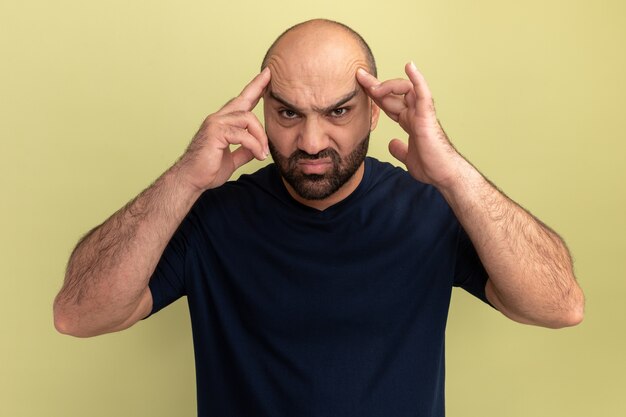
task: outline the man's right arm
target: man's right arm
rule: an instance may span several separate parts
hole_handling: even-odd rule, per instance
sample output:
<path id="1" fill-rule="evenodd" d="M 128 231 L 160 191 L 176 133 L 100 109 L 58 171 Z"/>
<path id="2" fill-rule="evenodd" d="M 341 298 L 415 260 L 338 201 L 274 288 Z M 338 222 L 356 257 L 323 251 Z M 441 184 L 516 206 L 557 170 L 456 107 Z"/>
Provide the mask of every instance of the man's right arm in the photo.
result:
<path id="1" fill-rule="evenodd" d="M 270 79 L 270 73 L 266 68 L 240 94 L 216 113 L 207 117 L 182 157 L 152 185 L 102 224 L 91 231 L 79 242 L 69 260 L 64 285 L 54 301 L 54 323 L 59 332 L 80 337 L 86 337 L 125 329 L 148 315 L 152 307 L 152 297 L 148 286 L 150 278 L 167 244 L 184 218 L 203 191 L 221 185 L 228 180 L 234 171 L 254 158 L 264 160 L 268 153 L 267 137 L 259 121 L 252 113 Z M 235 151 L 230 151 L 230 145 L 241 145 Z"/>

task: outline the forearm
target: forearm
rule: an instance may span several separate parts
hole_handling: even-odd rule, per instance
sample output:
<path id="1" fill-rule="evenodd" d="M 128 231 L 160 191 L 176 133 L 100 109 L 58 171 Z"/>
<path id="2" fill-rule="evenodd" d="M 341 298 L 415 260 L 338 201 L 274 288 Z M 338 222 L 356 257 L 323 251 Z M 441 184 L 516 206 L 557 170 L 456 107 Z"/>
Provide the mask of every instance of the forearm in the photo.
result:
<path id="1" fill-rule="evenodd" d="M 418 181 L 435 185 L 445 197 L 472 241 L 489 275 L 486 290 L 488 300 L 507 316 L 517 321 L 551 327 L 559 327 L 576 324 L 582 320 L 584 301 L 583 293 L 576 282 L 569 253 L 559 236 L 500 192 L 455 150 L 437 119 L 432 95 L 423 76 L 412 62 L 404 67 L 409 80 L 389 80 L 382 83 L 362 69 L 357 72 L 357 79 L 378 106 L 408 133 L 408 144 L 396 139 L 388 144 L 391 154 L 406 165 L 408 172 Z"/>
<path id="2" fill-rule="evenodd" d="M 87 336 L 124 329 L 149 313 L 152 299 L 148 286 L 150 278 L 167 244 L 202 191 L 218 187 L 225 183 L 237 169 L 255 158 L 263 161 L 268 155 L 268 140 L 263 127 L 252 111 L 262 96 L 271 78 L 270 70 L 266 67 L 240 93 L 217 112 L 207 116 L 179 161 L 146 190 L 80 241 L 70 258 L 63 287 L 55 300 L 54 307 L 55 326 L 59 331 L 80 336 Z M 232 152 L 231 145 L 238 145 Z"/>
<path id="3" fill-rule="evenodd" d="M 560 327 L 577 324 L 583 318 L 584 296 L 575 279 L 571 258 L 565 244 L 557 234 L 498 190 L 464 159 L 457 178 L 446 187 L 440 189 L 474 244 L 489 275 L 489 281 L 486 289 L 489 300 L 508 317 L 520 322 L 550 327 Z"/>
<path id="4" fill-rule="evenodd" d="M 160 177 L 156 182 L 81 240 L 70 257 L 63 286 L 54 303 L 55 324 L 61 332 L 79 335 L 97 334 L 114 330 L 125 322 L 136 310 L 140 301 L 147 291 L 149 279 L 171 237 L 200 194 L 199 190 L 188 186 L 178 176 L 179 169 L 175 166 Z"/>

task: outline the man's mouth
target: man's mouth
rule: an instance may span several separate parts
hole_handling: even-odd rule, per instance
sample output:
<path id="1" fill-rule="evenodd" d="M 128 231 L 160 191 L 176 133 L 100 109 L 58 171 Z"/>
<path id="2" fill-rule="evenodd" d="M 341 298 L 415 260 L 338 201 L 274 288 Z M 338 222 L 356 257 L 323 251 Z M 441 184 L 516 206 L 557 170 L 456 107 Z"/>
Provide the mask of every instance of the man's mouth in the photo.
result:
<path id="1" fill-rule="evenodd" d="M 303 173 L 308 175 L 311 174 L 315 174 L 320 175 L 326 173 L 333 165 L 332 160 L 327 158 L 317 159 L 312 160 L 308 159 L 300 159 L 297 163 L 298 166 Z"/>

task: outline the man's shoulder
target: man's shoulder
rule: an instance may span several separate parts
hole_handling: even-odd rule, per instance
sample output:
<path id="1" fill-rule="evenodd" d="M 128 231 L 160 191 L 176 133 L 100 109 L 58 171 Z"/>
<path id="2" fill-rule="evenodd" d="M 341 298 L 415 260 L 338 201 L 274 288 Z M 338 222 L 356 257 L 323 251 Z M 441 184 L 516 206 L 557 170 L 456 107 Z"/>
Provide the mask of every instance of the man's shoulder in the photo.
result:
<path id="1" fill-rule="evenodd" d="M 251 173 L 243 173 L 238 179 L 227 182 L 225 186 L 235 186 L 250 187 L 248 186 L 265 187 L 274 185 L 279 176 L 275 163 L 271 163 L 262 167 Z"/>
<path id="2" fill-rule="evenodd" d="M 399 209 L 403 207 L 407 209 L 413 210 L 417 208 L 424 208 L 433 209 L 437 212 L 442 213 L 449 211 L 449 206 L 439 191 L 433 186 L 429 184 L 423 183 L 415 179 L 403 168 L 391 164 L 387 162 L 382 162 L 374 158 L 368 158 L 370 177 L 365 191 L 369 198 L 385 201 L 385 205 L 391 206 L 395 209 Z"/>
<path id="3" fill-rule="evenodd" d="M 436 190 L 430 185 L 422 183 L 416 180 L 403 168 L 394 165 L 388 162 L 384 162 L 370 156 L 366 160 L 366 172 L 368 184 L 368 188 L 373 189 L 377 189 L 381 188 L 387 190 L 399 189 L 405 192 L 420 192 L 427 191 L 432 192 Z"/>
<path id="4" fill-rule="evenodd" d="M 227 182 L 219 187 L 205 191 L 198 201 L 197 206 L 201 207 L 206 206 L 210 203 L 211 206 L 222 206 L 235 204 L 239 205 L 244 204 L 251 200 L 257 200 L 274 196 L 279 195 L 279 176 L 273 163 L 259 168 L 256 172 L 243 174 L 238 178 Z"/>

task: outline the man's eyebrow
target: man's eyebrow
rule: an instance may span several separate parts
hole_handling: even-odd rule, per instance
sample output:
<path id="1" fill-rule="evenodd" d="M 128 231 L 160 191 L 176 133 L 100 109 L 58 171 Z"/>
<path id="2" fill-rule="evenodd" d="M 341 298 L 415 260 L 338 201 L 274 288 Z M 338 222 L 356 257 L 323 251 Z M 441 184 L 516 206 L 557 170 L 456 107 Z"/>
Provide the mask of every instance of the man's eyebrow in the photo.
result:
<path id="1" fill-rule="evenodd" d="M 290 109 L 294 110 L 298 112 L 302 112 L 296 106 L 290 103 L 285 99 L 273 92 L 275 91 L 270 90 L 269 92 L 269 96 L 282 104 L 286 107 Z"/>
<path id="2" fill-rule="evenodd" d="M 353 98 L 359 93 L 360 89 L 361 88 L 356 88 L 351 92 L 338 99 L 335 103 L 323 108 L 315 107 L 313 108 L 316 112 L 324 114 L 329 112 L 343 105 L 349 101 Z M 274 92 L 270 90 L 269 93 L 270 97 L 279 102 L 290 109 L 295 110 L 296 112 L 303 113 L 300 109 L 285 99 L 281 97 Z"/>
<path id="3" fill-rule="evenodd" d="M 349 101 L 353 98 L 359 93 L 360 89 L 361 88 L 356 88 L 351 92 L 338 99 L 335 103 L 328 106 L 324 108 L 320 108 L 314 107 L 315 111 L 320 113 L 325 114 L 335 109 L 340 107 Z"/>

